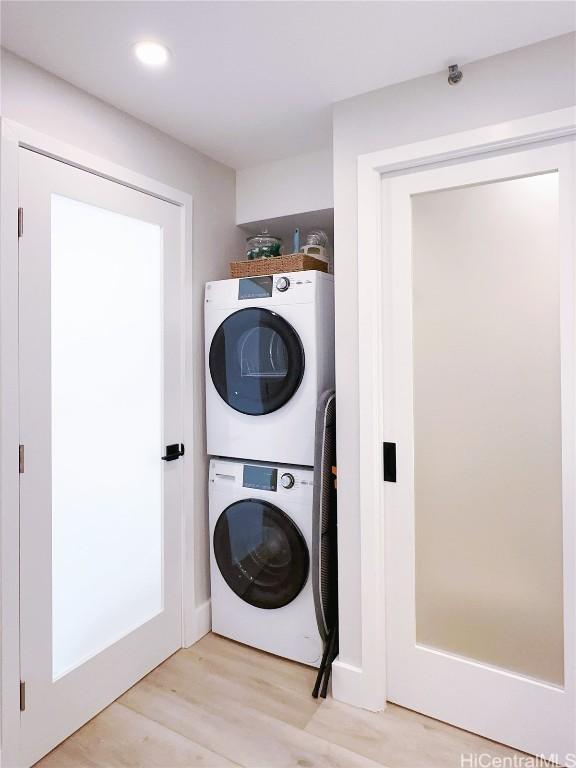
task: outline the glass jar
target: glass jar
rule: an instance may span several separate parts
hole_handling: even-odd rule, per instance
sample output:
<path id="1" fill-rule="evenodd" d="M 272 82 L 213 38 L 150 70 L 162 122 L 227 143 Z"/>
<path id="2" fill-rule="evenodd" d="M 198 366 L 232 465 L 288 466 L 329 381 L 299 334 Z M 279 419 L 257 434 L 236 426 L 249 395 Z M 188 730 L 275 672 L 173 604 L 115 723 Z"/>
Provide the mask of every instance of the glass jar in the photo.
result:
<path id="1" fill-rule="evenodd" d="M 281 238 L 271 235 L 266 230 L 258 235 L 247 238 L 247 243 L 246 258 L 249 260 L 264 258 L 268 258 L 280 255 L 282 244 Z"/>
<path id="2" fill-rule="evenodd" d="M 327 248 L 328 244 L 328 236 L 323 230 L 315 229 L 310 231 L 307 235 L 306 246 L 315 246 L 325 248 Z"/>

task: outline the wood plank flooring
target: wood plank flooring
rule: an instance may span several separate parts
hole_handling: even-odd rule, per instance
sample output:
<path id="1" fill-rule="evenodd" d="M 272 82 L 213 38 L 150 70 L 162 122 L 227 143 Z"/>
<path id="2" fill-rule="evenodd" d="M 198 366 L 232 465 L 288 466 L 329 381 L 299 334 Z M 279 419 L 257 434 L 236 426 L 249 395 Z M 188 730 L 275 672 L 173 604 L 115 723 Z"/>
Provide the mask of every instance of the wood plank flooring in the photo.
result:
<path id="1" fill-rule="evenodd" d="M 110 768 L 136 766 L 143 768 L 184 768 L 188 766 L 270 768 L 461 768 L 461 755 L 484 754 L 499 758 L 514 756 L 513 750 L 391 704 L 377 715 L 329 700 L 318 701 L 309 696 L 316 675 L 312 669 L 255 650 L 211 634 L 192 647 L 175 654 L 37 764 L 38 768 Z"/>

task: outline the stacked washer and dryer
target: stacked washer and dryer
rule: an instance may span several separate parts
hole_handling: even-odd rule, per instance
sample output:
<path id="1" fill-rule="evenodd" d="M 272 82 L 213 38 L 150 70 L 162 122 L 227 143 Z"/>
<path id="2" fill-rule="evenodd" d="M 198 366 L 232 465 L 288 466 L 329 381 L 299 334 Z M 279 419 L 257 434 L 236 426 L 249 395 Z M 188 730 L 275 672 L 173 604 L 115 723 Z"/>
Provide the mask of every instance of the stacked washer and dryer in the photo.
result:
<path id="1" fill-rule="evenodd" d="M 287 658 L 318 667 L 323 651 L 311 575 L 316 411 L 320 395 L 334 386 L 334 323 L 333 276 L 322 272 L 308 271 L 280 275 L 240 278 L 207 283 L 205 297 L 207 446 L 210 455 L 209 490 L 210 548 L 213 632 Z"/>

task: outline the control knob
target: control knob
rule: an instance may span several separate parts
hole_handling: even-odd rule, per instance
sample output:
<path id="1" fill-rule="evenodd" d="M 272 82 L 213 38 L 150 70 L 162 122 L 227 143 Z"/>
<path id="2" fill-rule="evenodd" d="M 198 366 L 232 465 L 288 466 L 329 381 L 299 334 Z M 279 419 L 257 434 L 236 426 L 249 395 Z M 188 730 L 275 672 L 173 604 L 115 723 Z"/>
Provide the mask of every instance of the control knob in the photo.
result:
<path id="1" fill-rule="evenodd" d="M 276 284 L 276 288 L 279 292 L 283 292 L 287 291 L 290 285 L 290 281 L 288 277 L 282 276 L 277 279 Z"/>
<path id="2" fill-rule="evenodd" d="M 285 473 L 281 476 L 280 480 L 282 487 L 286 489 L 289 489 L 293 487 L 295 483 L 295 479 L 293 475 L 289 473 Z"/>

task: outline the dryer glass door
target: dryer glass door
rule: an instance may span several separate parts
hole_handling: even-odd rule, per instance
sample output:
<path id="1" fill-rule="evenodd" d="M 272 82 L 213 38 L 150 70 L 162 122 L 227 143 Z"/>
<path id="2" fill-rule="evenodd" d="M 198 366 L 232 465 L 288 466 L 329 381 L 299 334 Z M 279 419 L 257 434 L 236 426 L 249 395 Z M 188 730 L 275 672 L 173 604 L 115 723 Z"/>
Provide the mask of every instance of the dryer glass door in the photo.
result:
<path id="1" fill-rule="evenodd" d="M 263 415 L 277 410 L 290 400 L 300 385 L 304 372 L 304 350 L 297 332 L 285 319 L 270 310 L 251 307 L 233 313 L 219 326 L 212 340 L 209 357 L 210 373 L 216 389 L 225 402 L 239 412 L 251 415 Z"/>
<path id="2" fill-rule="evenodd" d="M 224 510 L 216 523 L 213 542 L 215 556 L 220 572 L 230 588 L 245 601 L 254 606 L 268 609 L 279 608 L 288 604 L 299 594 L 307 580 L 309 568 L 309 554 L 306 542 L 300 530 L 289 516 L 265 500 L 246 499 L 234 503 Z"/>

